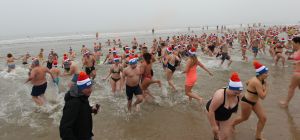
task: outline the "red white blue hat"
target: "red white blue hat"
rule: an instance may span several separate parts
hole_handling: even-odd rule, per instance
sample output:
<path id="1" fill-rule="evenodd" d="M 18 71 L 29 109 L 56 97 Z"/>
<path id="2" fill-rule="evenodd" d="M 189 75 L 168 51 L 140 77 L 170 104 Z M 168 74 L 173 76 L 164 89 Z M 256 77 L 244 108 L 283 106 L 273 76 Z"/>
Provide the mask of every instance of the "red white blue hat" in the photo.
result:
<path id="1" fill-rule="evenodd" d="M 242 91 L 243 90 L 243 86 L 241 81 L 237 72 L 233 72 L 230 79 L 228 87 L 230 90 L 238 90 Z"/>
<path id="2" fill-rule="evenodd" d="M 63 59 L 65 63 L 66 62 L 69 61 L 68 57 L 66 56 L 65 55 Z"/>
<path id="3" fill-rule="evenodd" d="M 133 64 L 137 64 L 138 59 L 134 56 L 132 54 L 129 58 L 129 64 L 132 65 Z"/>
<path id="4" fill-rule="evenodd" d="M 58 63 L 57 60 L 53 60 L 52 66 L 57 67 Z"/>
<path id="5" fill-rule="evenodd" d="M 92 83 L 89 77 L 85 72 L 81 71 L 78 76 L 77 83 L 77 85 L 80 90 L 82 90 L 92 85 Z"/>
<path id="6" fill-rule="evenodd" d="M 265 73 L 268 72 L 268 68 L 267 67 L 262 65 L 259 61 L 253 61 L 254 68 L 256 69 L 256 75 L 260 75 Z"/>
<path id="7" fill-rule="evenodd" d="M 172 53 L 173 51 L 172 47 L 168 47 L 167 50 L 168 53 Z"/>
<path id="8" fill-rule="evenodd" d="M 189 51 L 190 54 L 192 55 L 196 55 L 196 48 L 194 47 L 192 47 Z"/>
<path id="9" fill-rule="evenodd" d="M 115 62 L 118 61 L 119 62 L 120 61 L 120 57 L 117 55 L 114 56 L 114 60 Z"/>
<path id="10" fill-rule="evenodd" d="M 112 51 L 113 53 L 117 53 L 117 51 L 115 47 L 114 47 Z"/>

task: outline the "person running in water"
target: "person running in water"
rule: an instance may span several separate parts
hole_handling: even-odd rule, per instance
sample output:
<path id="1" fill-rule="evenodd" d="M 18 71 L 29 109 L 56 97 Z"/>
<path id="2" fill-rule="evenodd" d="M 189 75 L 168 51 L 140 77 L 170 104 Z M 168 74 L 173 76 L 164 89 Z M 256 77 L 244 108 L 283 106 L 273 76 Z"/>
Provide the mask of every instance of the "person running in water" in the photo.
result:
<path id="1" fill-rule="evenodd" d="M 257 39 L 253 39 L 253 41 L 251 43 L 252 50 L 254 55 L 254 58 L 256 58 L 259 50 L 260 38 L 260 37 L 255 38 Z"/>
<path id="2" fill-rule="evenodd" d="M 31 81 L 32 85 L 33 85 L 31 95 L 34 102 L 39 106 L 40 106 L 44 105 L 46 101 L 44 95 L 45 92 L 47 87 L 46 73 L 50 74 L 51 77 L 54 82 L 54 78 L 53 76 L 49 70 L 48 68 L 42 66 L 41 67 L 38 59 L 34 59 L 32 63 L 32 68 L 29 77 L 25 83 Z"/>
<path id="3" fill-rule="evenodd" d="M 53 60 L 52 67 L 50 70 L 50 73 L 53 75 L 54 81 L 53 81 L 58 87 L 60 79 L 59 77 L 60 75 L 60 70 L 57 68 L 58 64 L 57 60 Z"/>
<path id="4" fill-rule="evenodd" d="M 14 61 L 15 60 L 19 60 L 17 58 L 13 57 L 14 56 L 10 53 L 8 53 L 7 56 L 6 60 L 8 68 L 7 72 L 9 73 L 10 72 L 15 69 L 16 65 Z"/>
<path id="5" fill-rule="evenodd" d="M 70 46 L 69 51 L 69 56 L 71 61 L 74 61 L 75 57 L 76 59 L 76 54 L 74 50 L 73 52 L 73 50 Z"/>
<path id="6" fill-rule="evenodd" d="M 68 74 L 70 70 L 70 66 L 71 64 L 70 59 L 66 56 L 68 55 L 64 54 L 62 64 L 62 68 L 64 68 L 64 75 L 67 75 Z"/>
<path id="7" fill-rule="evenodd" d="M 293 45 L 293 43 L 292 38 L 289 38 L 286 46 L 286 50 L 285 54 L 289 57 L 286 59 L 291 60 L 293 60 L 293 58 L 291 57 L 294 52 Z"/>
<path id="8" fill-rule="evenodd" d="M 193 47 L 188 51 L 189 53 L 189 58 L 186 63 L 186 67 L 184 71 L 182 72 L 186 74 L 185 87 L 185 94 L 188 96 L 190 101 L 193 99 L 191 98 L 197 99 L 201 104 L 202 102 L 202 97 L 201 97 L 197 94 L 192 92 L 192 89 L 195 84 L 197 80 L 197 66 L 199 66 L 204 70 L 209 73 L 209 75 L 213 76 L 213 75 L 198 59 L 196 55 L 196 49 L 197 48 Z"/>
<path id="9" fill-rule="evenodd" d="M 221 45 L 220 51 L 221 49 L 221 57 L 222 55 L 221 60 L 222 60 L 220 66 L 224 63 L 225 59 L 226 60 L 230 61 L 228 63 L 228 68 L 232 62 L 230 55 L 229 57 L 228 48 L 228 44 L 224 43 Z"/>
<path id="10" fill-rule="evenodd" d="M 242 53 L 242 58 L 243 56 L 242 60 L 245 60 L 243 61 L 248 62 L 248 57 L 246 55 L 247 50 L 247 46 L 245 44 L 241 46 L 243 47 L 241 49 Z"/>
<path id="11" fill-rule="evenodd" d="M 105 62 L 108 61 L 107 64 L 113 64 L 113 55 L 111 49 L 109 49 L 109 53 L 107 54 L 105 59 L 103 63 L 103 64 L 107 63 Z"/>
<path id="12" fill-rule="evenodd" d="M 285 100 L 280 101 L 281 106 L 284 107 L 288 107 L 289 103 L 293 97 L 295 93 L 296 88 L 299 88 L 300 86 L 300 37 L 295 37 L 292 39 L 293 43 L 293 48 L 295 51 L 292 57 L 294 62 L 294 68 L 293 73 L 291 78 L 289 87 L 288 92 L 288 94 Z"/>
<path id="13" fill-rule="evenodd" d="M 114 96 L 117 90 L 119 92 L 121 88 L 121 75 L 123 70 L 121 65 L 120 62 L 121 61 L 120 57 L 116 55 L 114 59 L 114 63 L 109 70 L 109 74 L 105 77 L 107 78 L 103 78 L 103 80 L 107 80 L 108 77 L 111 76 L 110 82 L 112 90 L 112 94 L 113 92 Z"/>
<path id="14" fill-rule="evenodd" d="M 265 99 L 265 98 L 268 93 L 269 88 L 268 90 L 267 82 L 265 81 L 268 76 L 268 68 L 257 61 L 254 61 L 253 64 L 256 70 L 256 76 L 251 78 L 251 79 L 246 82 L 247 87 L 247 91 L 241 100 L 241 115 L 237 118 L 235 119 L 233 123 L 233 127 L 234 127 L 244 121 L 248 120 L 250 116 L 252 111 L 254 111 L 258 117 L 258 121 L 257 125 L 256 134 L 255 138 L 259 140 L 263 140 L 262 132 L 265 125 L 267 119 L 266 116 L 265 112 L 262 106 L 261 101 L 259 101 L 259 97 L 261 99 Z"/>
<path id="15" fill-rule="evenodd" d="M 88 52 L 87 51 L 84 55 L 83 65 L 85 66 L 85 72 L 89 75 L 92 80 L 94 80 L 96 76 L 96 71 L 94 66 L 96 61 L 95 57 Z"/>
<path id="16" fill-rule="evenodd" d="M 141 89 L 142 87 L 144 97 L 149 96 L 153 98 L 154 98 L 154 95 L 153 97 L 148 89 L 148 88 L 151 84 L 156 83 L 161 87 L 161 81 L 159 80 L 154 80 L 152 79 L 153 75 L 152 65 L 155 60 L 151 54 L 149 53 L 144 53 L 143 56 L 143 61 L 140 66 L 142 76 L 141 81 Z"/>
<path id="17" fill-rule="evenodd" d="M 133 50 L 137 49 L 138 45 L 138 43 L 135 37 L 134 38 L 131 43 L 132 44 L 132 48 Z"/>
<path id="18" fill-rule="evenodd" d="M 28 59 L 31 57 L 28 51 L 23 57 L 22 55 L 22 63 L 23 65 L 27 65 L 28 63 Z"/>
<path id="19" fill-rule="evenodd" d="M 82 55 L 84 55 L 88 50 L 86 46 L 84 45 L 82 45 L 81 52 Z"/>
<path id="20" fill-rule="evenodd" d="M 133 56 L 130 56 L 129 61 L 129 67 L 125 68 L 123 72 L 123 79 L 125 79 L 126 87 L 126 92 L 128 103 L 127 102 L 128 111 L 131 112 L 133 94 L 135 95 L 137 99 L 133 105 L 136 109 L 137 112 L 139 109 L 138 104 L 140 104 L 143 100 L 143 94 L 139 84 L 140 82 L 141 75 L 139 67 L 137 67 L 137 58 Z"/>
<path id="21" fill-rule="evenodd" d="M 282 61 L 282 67 L 286 66 L 285 65 L 285 58 L 283 54 L 283 49 L 287 47 L 285 46 L 284 42 L 285 44 L 285 40 L 283 37 L 280 41 L 280 43 L 277 43 L 274 49 L 275 49 L 275 66 L 277 66 L 279 60 L 281 59 Z"/>
<path id="22" fill-rule="evenodd" d="M 47 64 L 47 68 L 50 69 L 52 68 L 52 64 L 54 57 L 54 52 L 52 48 L 51 51 L 48 56 Z"/>
<path id="23" fill-rule="evenodd" d="M 176 89 L 173 81 L 173 75 L 175 71 L 180 59 L 179 58 L 178 56 L 174 55 L 174 53 L 172 47 L 168 47 L 167 50 L 168 56 L 167 54 L 164 64 L 168 67 L 164 70 L 166 71 L 166 76 L 169 86 L 171 86 L 173 92 L 177 90 Z"/>
<path id="24" fill-rule="evenodd" d="M 212 131 L 214 135 L 214 139 L 217 140 L 226 140 L 230 138 L 232 130 L 232 124 L 231 126 L 232 121 L 230 118 L 232 114 L 232 113 L 236 113 L 238 111 L 239 101 L 240 101 L 239 97 L 243 89 L 243 86 L 238 75 L 238 73 L 234 72 L 231 77 L 228 86 L 224 88 L 217 90 L 214 94 L 212 98 L 213 99 L 210 99 L 206 105 L 206 107 L 208 119 L 212 128 Z"/>
<path id="25" fill-rule="evenodd" d="M 44 50 L 45 49 L 41 48 L 37 58 L 38 58 L 41 65 L 45 64 L 44 63 L 45 58 L 44 57 Z"/>

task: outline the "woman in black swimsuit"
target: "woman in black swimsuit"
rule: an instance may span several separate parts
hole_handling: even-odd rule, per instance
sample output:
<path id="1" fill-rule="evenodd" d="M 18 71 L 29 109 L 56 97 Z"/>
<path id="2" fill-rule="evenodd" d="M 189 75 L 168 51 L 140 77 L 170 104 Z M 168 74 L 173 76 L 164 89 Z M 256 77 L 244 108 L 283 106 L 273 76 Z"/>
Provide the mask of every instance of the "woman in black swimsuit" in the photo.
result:
<path id="1" fill-rule="evenodd" d="M 116 55 L 114 58 L 114 65 L 112 65 L 109 71 L 109 74 L 102 80 L 107 80 L 108 77 L 111 76 L 110 82 L 112 90 L 112 94 L 113 92 L 114 96 L 117 90 L 119 92 L 121 88 L 121 74 L 123 69 L 121 65 L 120 64 L 120 57 Z"/>
<path id="2" fill-rule="evenodd" d="M 264 66 L 257 61 L 254 61 L 254 66 L 256 70 L 256 76 L 247 81 L 246 86 L 247 84 L 247 91 L 241 100 L 241 115 L 234 121 L 233 126 L 237 125 L 244 121 L 248 120 L 250 116 L 252 111 L 254 111 L 259 119 L 257 125 L 256 135 L 256 139 L 260 140 L 263 139 L 262 136 L 262 131 L 266 122 L 266 117 L 265 112 L 262 107 L 261 103 L 259 100 L 259 98 L 263 100 L 266 96 L 268 92 L 268 88 L 266 83 L 265 80 L 268 76 L 268 68 Z"/>
<path id="3" fill-rule="evenodd" d="M 237 112 L 239 103 L 239 96 L 243 89 L 243 87 L 242 82 L 241 82 L 237 73 L 233 73 L 230 80 L 228 87 L 221 89 L 217 90 L 213 96 L 214 97 L 210 100 L 209 100 L 206 106 L 208 118 L 211 125 L 214 136 L 214 139 L 222 140 L 226 140 L 229 139 L 232 132 L 232 121 L 230 118 L 232 114 Z"/>
<path id="4" fill-rule="evenodd" d="M 168 47 L 170 48 L 167 48 L 167 54 L 166 58 L 164 62 L 164 65 L 168 67 L 165 70 L 166 77 L 168 82 L 169 86 L 171 86 L 173 92 L 177 90 L 176 89 L 173 81 L 173 75 L 175 71 L 178 64 L 179 59 L 180 58 L 172 53 L 174 53 L 172 47 Z"/>

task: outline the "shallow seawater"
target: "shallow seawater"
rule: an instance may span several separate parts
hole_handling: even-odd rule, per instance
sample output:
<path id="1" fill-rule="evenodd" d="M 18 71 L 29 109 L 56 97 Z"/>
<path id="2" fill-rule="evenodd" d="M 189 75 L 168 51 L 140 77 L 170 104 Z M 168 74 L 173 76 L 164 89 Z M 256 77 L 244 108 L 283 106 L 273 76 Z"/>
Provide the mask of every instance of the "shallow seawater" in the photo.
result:
<path id="1" fill-rule="evenodd" d="M 155 97 L 154 101 L 142 103 L 140 112 L 128 113 L 126 107 L 127 100 L 123 90 L 116 96 L 112 95 L 109 83 L 101 80 L 107 73 L 110 65 L 97 65 L 97 73 L 96 84 L 90 99 L 91 104 L 101 103 L 101 112 L 93 117 L 94 123 L 94 139 L 111 140 L 128 140 L 151 139 L 162 140 L 171 139 L 176 140 L 187 139 L 191 140 L 196 139 L 212 139 L 211 129 L 205 112 L 204 105 L 199 105 L 196 101 L 190 102 L 184 94 L 184 83 L 185 75 L 178 70 L 174 73 L 174 79 L 178 92 L 172 93 L 166 81 L 161 64 L 157 63 L 154 66 L 154 78 L 162 81 L 163 86 L 160 88 L 155 84 L 150 86 L 150 90 Z M 5 62 L 1 60 L 0 67 L 0 139 L 13 139 L 48 140 L 59 139 L 59 131 L 58 127 L 62 114 L 62 109 L 64 104 L 63 97 L 67 90 L 67 82 L 72 78 L 68 77 L 63 77 L 61 83 L 58 87 L 50 83 L 46 92 L 46 96 L 49 100 L 49 104 L 45 107 L 41 108 L 36 107 L 32 101 L 30 94 L 32 85 L 24 83 L 27 77 L 28 70 L 18 62 L 16 70 L 11 73 L 6 72 Z M 287 95 L 287 91 L 292 72 L 292 64 L 288 63 L 289 67 L 285 68 L 278 66 L 272 66 L 272 61 L 269 55 L 263 56 L 259 55 L 257 59 L 269 67 L 270 71 L 268 79 L 270 90 L 266 98 L 262 103 L 268 119 L 264 131 L 264 135 L 267 139 L 276 140 L 295 140 L 300 139 L 300 111 L 298 107 L 298 102 L 300 98 L 298 89 L 288 109 L 279 108 L 278 101 Z M 231 68 L 226 68 L 226 61 L 224 66 L 219 67 L 220 61 L 215 58 L 209 58 L 205 56 L 199 55 L 200 60 L 214 73 L 213 77 L 209 76 L 206 72 L 198 68 L 198 82 L 192 90 L 203 97 L 206 101 L 210 99 L 214 91 L 227 85 L 228 79 L 232 71 L 238 71 L 243 82 L 255 75 L 255 71 L 250 62 L 246 63 L 241 61 L 241 55 L 237 48 L 231 52 L 233 61 Z M 38 54 L 40 47 L 45 49 L 45 55 L 53 48 L 61 55 L 68 50 L 71 45 L 78 55 L 82 44 L 87 45 L 91 50 L 94 39 L 83 39 L 81 40 L 66 40 L 50 42 L 21 43 L 5 45 L 0 45 L 0 54 L 2 56 L 8 52 L 18 55 L 24 54 L 28 51 L 32 54 Z M 255 133 L 257 118 L 253 112 L 249 120 L 236 127 L 235 140 L 253 140 Z M 138 41 L 151 43 L 153 37 L 150 35 L 136 36 Z M 125 36 L 120 38 L 126 43 L 130 43 L 132 37 Z M 108 39 L 101 39 L 102 44 Z M 77 56 L 77 61 L 81 59 Z M 107 46 L 104 50 L 108 50 Z"/>

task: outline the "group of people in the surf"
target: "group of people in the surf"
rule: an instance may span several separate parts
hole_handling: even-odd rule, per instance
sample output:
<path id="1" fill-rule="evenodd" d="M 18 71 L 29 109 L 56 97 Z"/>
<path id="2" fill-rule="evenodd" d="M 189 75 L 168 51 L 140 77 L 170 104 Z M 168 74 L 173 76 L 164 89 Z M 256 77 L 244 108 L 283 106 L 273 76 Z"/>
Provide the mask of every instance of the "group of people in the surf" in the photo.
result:
<path id="1" fill-rule="evenodd" d="M 197 58 L 200 56 L 206 56 L 220 59 L 220 66 L 227 60 L 228 67 L 234 62 L 230 55 L 240 53 L 241 61 L 250 62 L 249 54 L 253 54 L 254 61 L 248 64 L 253 64 L 253 71 L 254 75 L 245 82 L 247 88 L 242 96 L 243 85 L 238 72 L 233 72 L 229 79 L 228 85 L 224 85 L 225 88 L 217 89 L 210 100 L 206 104 L 208 119 L 212 127 L 212 131 L 215 139 L 223 140 L 230 138 L 232 131 L 235 126 L 248 119 L 253 110 L 257 116 L 258 120 L 255 139 L 263 139 L 262 132 L 267 119 L 261 101 L 267 97 L 269 86 L 267 80 L 269 69 L 258 61 L 256 59 L 258 55 L 269 57 L 273 60 L 275 66 L 279 65 L 278 63 L 281 59 L 281 67 L 287 67 L 286 61 L 289 60 L 294 63 L 294 70 L 286 99 L 280 101 L 281 107 L 287 107 L 295 92 L 295 88 L 300 87 L 300 38 L 298 35 L 300 29 L 296 26 L 275 26 L 267 28 L 254 27 L 250 27 L 245 30 L 241 31 L 226 28 L 222 26 L 222 31 L 218 31 L 214 33 L 203 33 L 199 35 L 176 35 L 163 39 L 162 37 L 154 38 L 150 48 L 146 43 L 140 43 L 137 38 L 133 38 L 130 45 L 123 44 L 120 39 L 107 40 L 104 45 L 95 42 L 92 50 L 83 45 L 79 55 L 70 47 L 69 52 L 64 54 L 59 59 L 59 55 L 53 49 L 49 54 L 47 59 L 44 58 L 44 52 L 43 48 L 35 58 L 28 53 L 16 59 L 11 53 L 7 53 L 6 61 L 9 73 L 16 68 L 16 60 L 21 59 L 23 65 L 27 65 L 30 58 L 32 58 L 32 62 L 29 68 L 29 79 L 25 82 L 31 82 L 33 86 L 31 94 L 34 102 L 40 106 L 44 105 L 46 101 L 44 96 L 47 86 L 46 74 L 48 73 L 56 85 L 59 85 L 61 77 L 72 77 L 68 84 L 69 88 L 65 98 L 66 104 L 63 111 L 63 115 L 60 128 L 62 139 L 72 134 L 66 134 L 67 124 L 70 120 L 79 121 L 70 118 L 67 114 L 74 114 L 74 112 L 69 112 L 80 105 L 86 107 L 75 109 L 75 111 L 89 112 L 89 115 L 80 114 L 78 117 L 84 120 L 89 125 L 85 127 L 90 128 L 91 113 L 98 113 L 99 105 L 90 108 L 88 102 L 88 98 L 92 92 L 92 86 L 95 84 L 94 79 L 99 77 L 103 80 L 109 80 L 111 87 L 112 94 L 120 94 L 124 91 L 128 100 L 127 108 L 130 113 L 133 105 L 136 111 L 140 111 L 140 104 L 146 101 L 155 100 L 155 98 L 149 89 L 149 85 L 156 84 L 160 87 L 163 85 L 161 79 L 154 78 L 153 63 L 160 63 L 164 71 L 165 79 L 170 87 L 172 93 L 178 90 L 173 78 L 176 71 L 181 71 L 185 76 L 185 94 L 190 100 L 195 99 L 201 104 L 205 103 L 203 99 L 199 94 L 193 92 L 192 89 L 196 84 L 197 78 L 197 67 L 199 66 L 211 76 L 214 74 Z M 107 75 L 97 76 L 96 64 L 110 68 Z M 236 119 L 231 119 L 231 114 L 238 112 L 238 106 L 241 106 L 241 113 Z M 92 134 L 83 134 L 84 138 L 92 137 Z M 81 56 L 81 62 L 75 61 L 78 56 Z M 137 98 L 132 105 L 133 95 Z M 283 33 L 287 34 L 287 38 L 280 35 Z M 105 57 L 103 62 L 100 61 L 101 57 Z M 99 38 L 98 32 L 95 39 Z M 83 129 L 79 127 L 75 129 Z M 81 130 L 85 132 L 88 130 Z"/>

